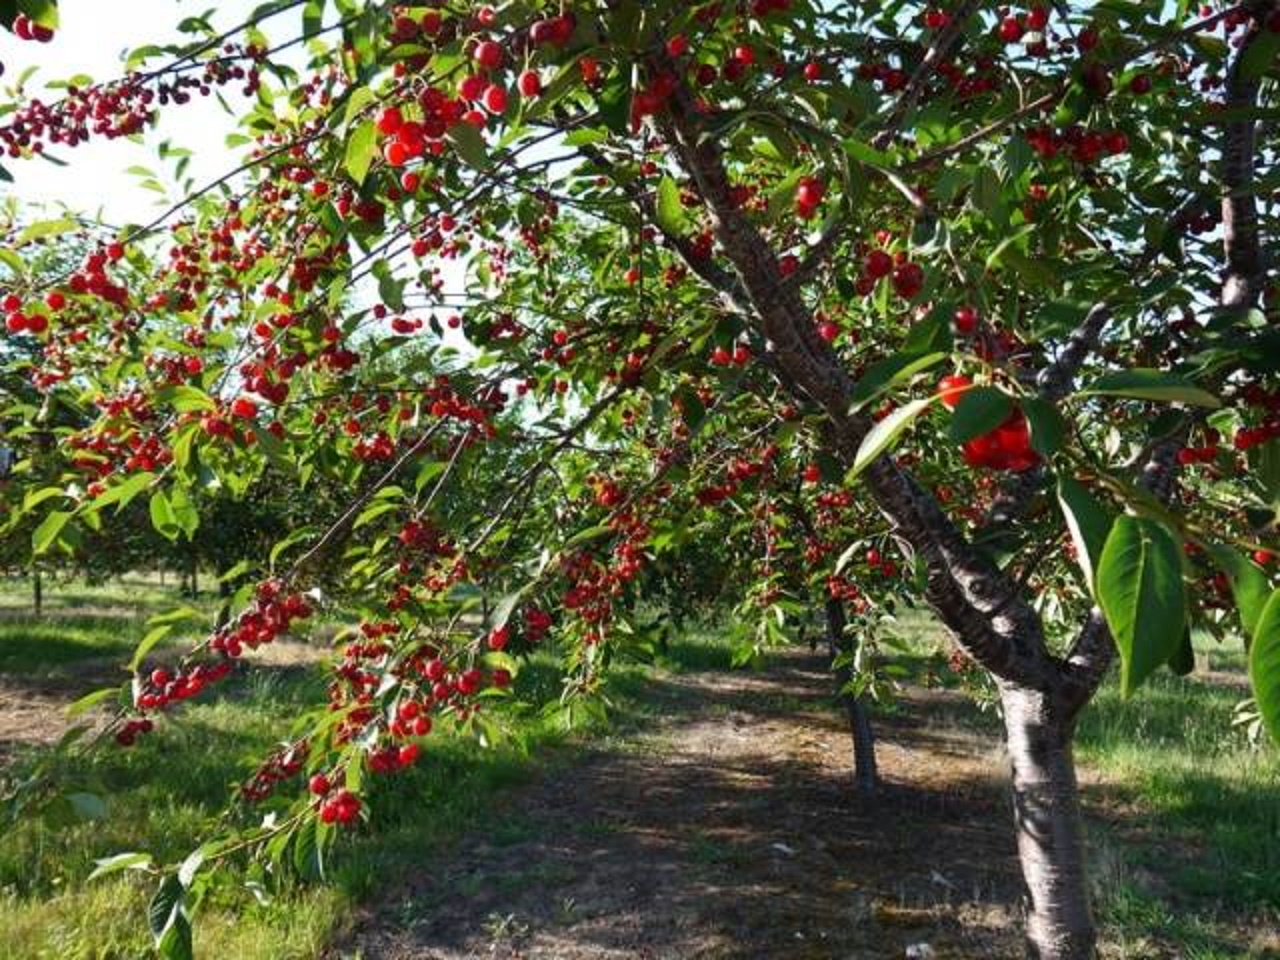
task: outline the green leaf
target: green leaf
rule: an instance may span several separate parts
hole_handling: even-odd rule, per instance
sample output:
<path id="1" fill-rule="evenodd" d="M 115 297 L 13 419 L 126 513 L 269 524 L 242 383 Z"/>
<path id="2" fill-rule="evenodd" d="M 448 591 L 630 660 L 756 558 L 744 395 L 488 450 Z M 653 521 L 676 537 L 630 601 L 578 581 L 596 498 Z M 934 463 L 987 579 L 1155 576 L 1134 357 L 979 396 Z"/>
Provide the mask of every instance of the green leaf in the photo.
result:
<path id="1" fill-rule="evenodd" d="M 358 185 L 362 184 L 378 151 L 376 126 L 371 120 L 358 125 L 351 133 L 348 139 L 344 159 L 344 166 L 354 182 Z"/>
<path id="2" fill-rule="evenodd" d="M 1255 629 L 1249 653 L 1249 675 L 1255 698 L 1265 727 L 1274 742 L 1280 743 L 1280 590 L 1275 590 L 1262 611 Z"/>
<path id="3" fill-rule="evenodd" d="M 469 123 L 463 122 L 452 125 L 446 133 L 446 139 L 451 143 L 458 154 L 467 164 L 476 169 L 486 170 L 491 166 L 485 141 L 479 130 Z"/>
<path id="4" fill-rule="evenodd" d="M 681 201 L 679 188 L 674 179 L 669 176 L 664 176 L 659 183 L 656 194 L 655 211 L 655 222 L 665 234 L 679 235 L 685 232 L 687 224 L 687 218 Z"/>
<path id="5" fill-rule="evenodd" d="M 1186 622 L 1186 596 L 1182 578 L 1181 552 L 1178 543 L 1163 525 L 1148 518 L 1123 515 L 1116 519 L 1099 560 L 1096 579 L 1097 597 L 1120 654 L 1122 694 L 1131 695 L 1151 673 L 1175 656 Z"/>
<path id="6" fill-rule="evenodd" d="M 1037 397 L 1029 397 L 1022 402 L 1022 408 L 1028 423 L 1032 448 L 1043 457 L 1050 457 L 1060 450 L 1067 434 L 1067 425 L 1063 417 L 1053 405 Z"/>
<path id="7" fill-rule="evenodd" d="M 95 868 L 86 878 L 91 881 L 110 874 L 129 869 L 146 870 L 151 864 L 151 857 L 148 853 L 134 852 L 128 852 L 101 859 L 95 860 Z"/>
<path id="8" fill-rule="evenodd" d="M 1249 559 L 1230 547 L 1215 543 L 1203 544 L 1217 566 L 1227 576 L 1246 638 L 1255 632 L 1264 608 L 1271 596 L 1271 587 L 1266 574 Z"/>
<path id="9" fill-rule="evenodd" d="M 169 540 L 175 541 L 181 531 L 181 527 L 174 513 L 173 508 L 168 498 L 163 491 L 157 490 L 150 498 L 149 511 L 152 524 L 156 531 Z"/>
<path id="10" fill-rule="evenodd" d="M 964 392 L 952 415 L 948 430 L 949 437 L 956 443 L 964 443 L 994 430 L 1007 420 L 1013 409 L 1013 403 L 1007 395 L 995 387 L 978 386 L 970 388 Z"/>
<path id="11" fill-rule="evenodd" d="M 55 543 L 59 540 L 61 534 L 72 514 L 66 511 L 52 511 L 44 519 L 32 532 L 32 549 L 34 554 L 38 556 L 44 553 Z"/>
<path id="12" fill-rule="evenodd" d="M 169 502 L 173 516 L 179 527 L 188 540 L 192 539 L 199 526 L 200 520 L 199 513 L 186 488 L 177 484 L 173 489 Z"/>
<path id="13" fill-rule="evenodd" d="M 1114 520 L 1108 512 L 1092 495 L 1084 485 L 1072 478 L 1064 476 L 1058 479 L 1058 500 L 1075 548 L 1077 560 L 1084 574 L 1089 590 L 1094 593 L 1095 572 Z"/>
<path id="14" fill-rule="evenodd" d="M 163 624 L 150 630 L 138 644 L 127 668 L 132 672 L 136 672 L 152 649 L 172 632 L 173 628 L 172 624 Z"/>
<path id="15" fill-rule="evenodd" d="M 1217 398 L 1180 376 L 1153 369 L 1138 368 L 1102 376 L 1086 389 L 1081 391 L 1081 395 L 1115 395 L 1146 400 L 1181 403 L 1215 409 L 1221 405 Z"/>
<path id="16" fill-rule="evenodd" d="M 150 472 L 142 472 L 131 475 L 122 482 L 109 488 L 91 502 L 90 506 L 94 511 L 117 503 L 117 513 L 122 509 L 155 480 L 155 474 Z"/>
<path id="17" fill-rule="evenodd" d="M 1269 29 L 1255 33 L 1240 54 L 1238 65 L 1239 72 L 1242 78 L 1251 81 L 1257 81 L 1274 66 L 1280 53 L 1280 35 Z"/>
<path id="18" fill-rule="evenodd" d="M 156 398 L 159 403 L 171 405 L 175 411 L 182 413 L 189 412 L 211 412 L 217 410 L 217 404 L 206 392 L 194 386 L 187 384 L 181 384 L 164 388 L 156 393 Z"/>
<path id="19" fill-rule="evenodd" d="M 56 0 L 18 0 L 18 6 L 35 22 L 52 30 L 56 30 L 60 27 Z"/>
<path id="20" fill-rule="evenodd" d="M 916 399 L 898 408 L 874 425 L 864 438 L 854 458 L 854 463 L 845 476 L 845 484 L 851 483 L 869 465 L 880 456 L 889 450 L 905 429 L 933 403 L 936 397 Z"/>
<path id="21" fill-rule="evenodd" d="M 22 513 L 30 513 L 36 507 L 45 502 L 56 497 L 65 497 L 67 492 L 61 487 L 47 487 L 38 489 L 27 491 L 23 498 L 22 505 Z"/>
<path id="22" fill-rule="evenodd" d="M 67 218 L 53 220 L 39 221 L 29 225 L 22 230 L 14 242 L 16 246 L 20 247 L 37 240 L 45 239 L 76 231 L 81 226 L 76 220 Z"/>
<path id="23" fill-rule="evenodd" d="M 898 353 L 871 364 L 856 383 L 852 392 L 851 412 L 863 408 L 870 402 L 898 384 L 905 383 L 918 373 L 938 364 L 949 355 L 944 352 L 934 352 L 919 356 L 903 353 Z"/>
<path id="24" fill-rule="evenodd" d="M 1195 665 L 1194 649 L 1191 630 L 1188 626 L 1184 631 L 1182 637 L 1174 654 L 1167 663 L 1171 671 L 1180 676 L 1188 676 L 1194 671 Z"/>
<path id="25" fill-rule="evenodd" d="M 177 919 L 181 916 L 185 890 L 176 874 L 169 874 L 162 879 L 148 906 L 148 917 L 149 925 L 157 946 L 160 945 L 167 932 L 175 926 Z"/>
<path id="26" fill-rule="evenodd" d="M 119 695 L 122 687 L 114 686 L 96 690 L 79 698 L 65 708 L 65 712 L 68 717 L 75 717 L 85 712 L 93 707 L 110 699 L 114 695 Z"/>

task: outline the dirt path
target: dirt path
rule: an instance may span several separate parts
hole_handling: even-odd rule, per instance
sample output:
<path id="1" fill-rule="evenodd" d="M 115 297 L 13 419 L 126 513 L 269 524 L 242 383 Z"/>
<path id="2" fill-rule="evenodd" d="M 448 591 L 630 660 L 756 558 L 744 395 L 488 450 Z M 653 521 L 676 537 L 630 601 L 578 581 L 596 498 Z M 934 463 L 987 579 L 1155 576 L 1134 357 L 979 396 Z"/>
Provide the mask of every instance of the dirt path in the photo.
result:
<path id="1" fill-rule="evenodd" d="M 337 956 L 377 960 L 623 960 L 693 960 L 697 958 L 787 958 L 791 960 L 900 958 L 928 943 L 920 957 L 1019 957 L 1016 916 L 1017 873 L 1002 782 L 1003 762 L 988 743 L 948 730 L 931 730 L 900 720 L 882 724 L 879 758 L 887 785 L 877 799 L 860 799 L 850 789 L 848 739 L 828 701 L 828 675 L 814 658 L 792 653 L 762 673 L 702 673 L 661 682 L 665 721 L 618 750 L 599 752 L 514 794 L 496 821 L 481 827 L 444 861 L 415 878 L 381 913 L 369 916 Z"/>

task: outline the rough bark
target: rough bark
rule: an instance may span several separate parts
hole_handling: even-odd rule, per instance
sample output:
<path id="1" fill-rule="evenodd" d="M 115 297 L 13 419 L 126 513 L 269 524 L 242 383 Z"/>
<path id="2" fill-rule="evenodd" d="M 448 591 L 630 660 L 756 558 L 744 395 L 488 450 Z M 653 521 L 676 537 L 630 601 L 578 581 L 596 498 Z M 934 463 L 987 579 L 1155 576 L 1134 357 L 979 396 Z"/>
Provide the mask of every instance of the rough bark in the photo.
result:
<path id="1" fill-rule="evenodd" d="M 1047 695 L 1004 684 L 1001 690 L 1013 782 L 1014 815 L 1019 855 L 1026 889 L 1026 940 L 1028 956 L 1037 960 L 1087 960 L 1095 955 L 1096 934 L 1089 897 L 1083 832 L 1072 751 L 1073 726 Z"/>
<path id="2" fill-rule="evenodd" d="M 869 711 L 863 697 L 848 692 L 846 688 L 852 678 L 852 668 L 845 664 L 834 669 L 837 695 L 848 719 L 853 751 L 853 776 L 855 788 L 861 793 L 874 793 L 878 785 L 878 773 L 875 752 L 875 739 Z M 849 641 L 845 634 L 846 620 L 842 601 L 829 598 L 825 606 L 827 637 L 833 659 L 849 649 Z"/>

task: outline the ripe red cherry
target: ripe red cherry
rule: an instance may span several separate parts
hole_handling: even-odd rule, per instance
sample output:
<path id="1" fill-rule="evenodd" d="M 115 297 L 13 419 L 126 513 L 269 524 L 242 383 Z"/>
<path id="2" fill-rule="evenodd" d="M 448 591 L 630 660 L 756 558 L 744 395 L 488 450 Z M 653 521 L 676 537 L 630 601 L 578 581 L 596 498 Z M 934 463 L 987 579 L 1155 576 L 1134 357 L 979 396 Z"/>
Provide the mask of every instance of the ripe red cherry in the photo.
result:
<path id="1" fill-rule="evenodd" d="M 481 42 L 477 45 L 473 54 L 475 61 L 488 70 L 496 70 L 502 66 L 505 56 L 502 46 L 497 42 L 489 40 Z"/>
<path id="2" fill-rule="evenodd" d="M 508 102 L 508 95 L 506 89 L 499 85 L 495 84 L 489 86 L 485 91 L 483 98 L 483 104 L 490 113 L 501 114 L 505 112 Z"/>
<path id="3" fill-rule="evenodd" d="M 230 411 L 233 416 L 243 419 L 250 420 L 256 418 L 258 411 L 258 407 L 255 401 L 247 397 L 239 397 L 233 401 Z"/>
<path id="4" fill-rule="evenodd" d="M 964 393 L 972 387 L 972 381 L 969 377 L 957 374 L 943 377 L 939 382 L 937 392 L 943 405 L 950 409 L 955 409 Z"/>
<path id="5" fill-rule="evenodd" d="M 893 286 L 898 295 L 905 299 L 911 299 L 919 293 L 923 285 L 924 279 L 923 269 L 919 265 L 912 262 L 908 262 L 900 265 L 894 269 L 892 279 Z"/>
<path id="6" fill-rule="evenodd" d="M 811 177 L 806 177 L 801 179 L 797 188 L 796 197 L 797 205 L 804 207 L 815 207 L 822 202 L 825 191 L 825 186 L 821 180 Z"/>
<path id="7" fill-rule="evenodd" d="M 311 777 L 308 783 L 308 788 L 311 793 L 316 796 L 323 796 L 329 793 L 331 786 L 329 778 L 324 773 L 317 773 Z"/>
<path id="8" fill-rule="evenodd" d="M 1264 549 L 1259 549 L 1254 552 L 1252 556 L 1255 563 L 1264 567 L 1268 566 L 1275 562 L 1276 558 L 1276 554 L 1270 550 Z"/>
<path id="9" fill-rule="evenodd" d="M 804 78 L 810 83 L 815 83 L 821 80 L 823 75 L 823 69 L 821 64 L 816 61 L 810 61 L 804 65 L 803 72 Z"/>
<path id="10" fill-rule="evenodd" d="M 1030 9 L 1026 18 L 1026 24 L 1028 29 L 1036 32 L 1042 32 L 1047 27 L 1049 19 L 1049 11 L 1047 7 L 1041 6 L 1035 6 Z"/>
<path id="11" fill-rule="evenodd" d="M 975 307 L 966 305 L 956 309 L 953 318 L 956 331 L 963 335 L 971 335 L 976 331 L 979 317 Z"/>
<path id="12" fill-rule="evenodd" d="M 840 332 L 839 326 L 833 322 L 829 321 L 825 321 L 818 324 L 816 330 L 819 337 L 829 343 L 834 341 L 838 336 Z"/>
<path id="13" fill-rule="evenodd" d="M 1023 37 L 1023 26 L 1016 16 L 1008 16 L 1001 21 L 998 27 L 998 36 L 1004 42 L 1010 44 L 1018 42 Z"/>
<path id="14" fill-rule="evenodd" d="M 732 362 L 732 355 L 728 348 L 722 346 L 718 346 L 713 349 L 710 360 L 711 364 L 718 367 L 728 367 Z"/>
<path id="15" fill-rule="evenodd" d="M 1144 95 L 1150 91 L 1152 86 L 1151 77 L 1143 72 L 1132 77 L 1129 84 L 1129 88 L 1132 93 L 1136 95 Z"/>
<path id="16" fill-rule="evenodd" d="M 120 242 L 112 242 L 106 247 L 107 256 L 112 262 L 121 260 L 125 254 L 125 250 L 124 245 Z"/>
<path id="17" fill-rule="evenodd" d="M 877 280 L 889 274 L 893 269 L 893 258 L 885 251 L 877 249 L 867 254 L 864 261 L 864 272 L 869 276 Z"/>
<path id="18" fill-rule="evenodd" d="M 535 70 L 527 70 L 520 74 L 517 83 L 518 88 L 521 95 L 527 98 L 533 98 L 538 96 L 542 90 L 542 85 L 540 76 Z"/>
<path id="19" fill-rule="evenodd" d="M 689 40 L 682 34 L 677 34 L 667 41 L 666 48 L 669 56 L 673 58 L 679 58 L 685 55 L 689 49 Z"/>
<path id="20" fill-rule="evenodd" d="M 420 748 L 418 744 L 414 743 L 409 743 L 400 747 L 397 758 L 400 766 L 405 767 L 410 766 L 417 760 L 420 753 Z"/>
<path id="21" fill-rule="evenodd" d="M 57 311 L 62 310 L 66 304 L 66 299 L 64 294 L 59 291 L 51 291 L 45 298 L 46 305 L 50 310 Z"/>
<path id="22" fill-rule="evenodd" d="M 377 129 L 385 136 L 389 136 L 397 132 L 404 124 L 404 116 L 398 107 L 391 106 L 384 109 L 379 113 L 376 122 Z"/>
<path id="23" fill-rule="evenodd" d="M 803 475 L 804 482 L 811 484 L 815 484 L 819 482 L 821 478 L 821 471 L 817 464 L 809 464 L 804 468 Z"/>

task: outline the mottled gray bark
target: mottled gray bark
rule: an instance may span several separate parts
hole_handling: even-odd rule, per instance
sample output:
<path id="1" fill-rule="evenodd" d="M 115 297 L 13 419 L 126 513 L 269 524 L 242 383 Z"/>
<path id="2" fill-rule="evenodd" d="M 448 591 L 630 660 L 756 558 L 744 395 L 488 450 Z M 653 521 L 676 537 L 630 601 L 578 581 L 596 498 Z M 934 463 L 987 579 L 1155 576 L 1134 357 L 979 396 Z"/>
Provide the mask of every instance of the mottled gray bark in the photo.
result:
<path id="1" fill-rule="evenodd" d="M 1047 696 L 1006 683 L 1001 691 L 1012 776 L 1015 826 L 1026 895 L 1026 939 L 1028 956 L 1040 960 L 1087 960 L 1095 955 L 1096 935 L 1089 897 L 1083 832 L 1072 750 L 1073 726 Z"/>

